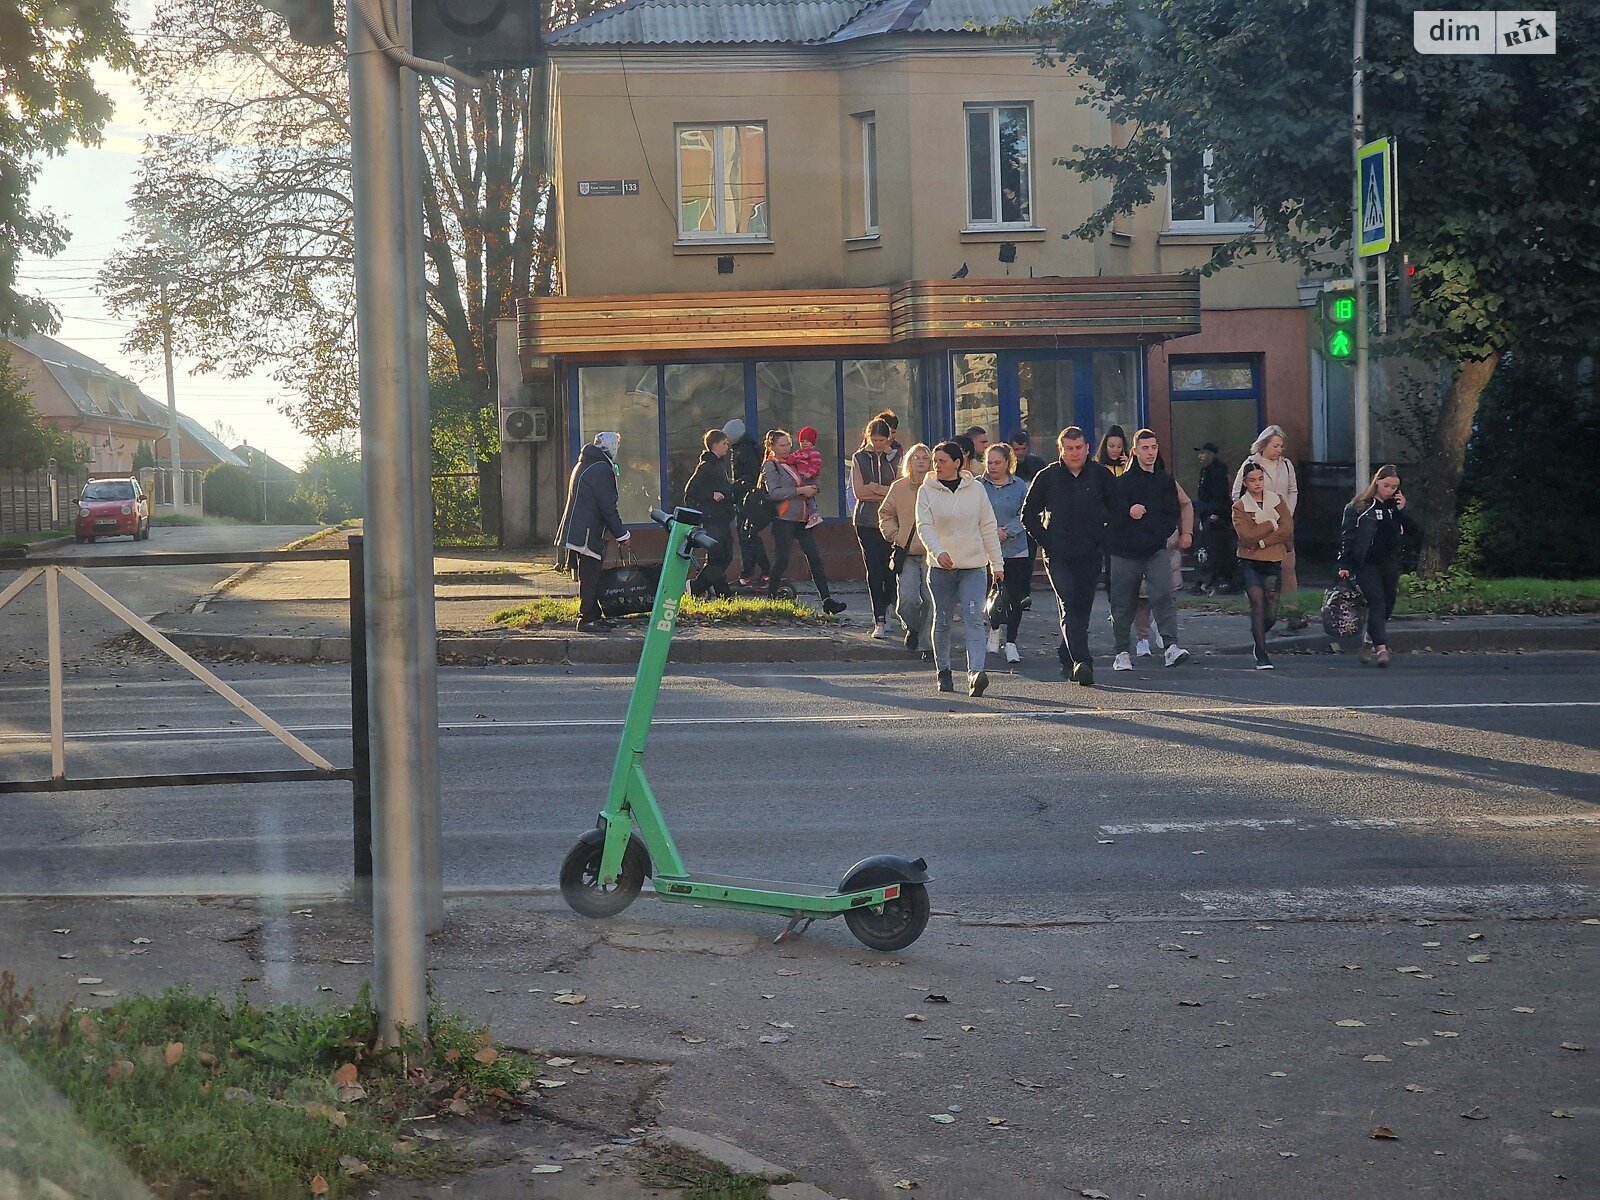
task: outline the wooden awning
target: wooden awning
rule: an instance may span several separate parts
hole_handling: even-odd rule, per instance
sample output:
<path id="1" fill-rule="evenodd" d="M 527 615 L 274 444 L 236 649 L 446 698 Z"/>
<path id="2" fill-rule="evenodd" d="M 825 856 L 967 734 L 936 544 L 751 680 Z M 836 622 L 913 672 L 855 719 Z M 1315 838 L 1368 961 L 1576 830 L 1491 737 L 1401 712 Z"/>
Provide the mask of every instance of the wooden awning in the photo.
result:
<path id="1" fill-rule="evenodd" d="M 519 346 L 523 353 L 566 357 L 591 356 L 734 353 L 765 350 L 852 349 L 907 353 L 944 344 L 1023 344 L 1070 339 L 1149 341 L 1194 334 L 1200 330 L 1199 278 L 1191 275 L 915 281 L 871 288 L 541 297 L 519 303 Z"/>

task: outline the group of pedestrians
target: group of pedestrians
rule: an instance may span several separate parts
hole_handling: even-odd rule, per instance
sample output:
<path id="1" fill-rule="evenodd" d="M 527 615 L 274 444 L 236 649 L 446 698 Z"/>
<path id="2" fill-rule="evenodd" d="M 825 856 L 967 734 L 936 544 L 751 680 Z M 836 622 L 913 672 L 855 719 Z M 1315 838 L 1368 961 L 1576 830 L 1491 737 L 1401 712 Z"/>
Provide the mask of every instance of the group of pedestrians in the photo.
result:
<path id="1" fill-rule="evenodd" d="M 1025 432 L 992 443 L 981 426 L 936 445 L 899 446 L 895 414 L 886 410 L 870 420 L 849 463 L 854 527 L 865 569 L 875 639 L 888 637 L 891 614 L 899 621 L 907 648 L 933 660 L 939 691 L 954 691 L 953 626 L 961 617 L 967 692 L 981 697 L 989 686 L 987 655 L 1021 661 L 1017 642 L 1040 549 L 1059 608 L 1062 676 L 1086 687 L 1095 684 L 1088 620 L 1102 579 L 1110 602 L 1114 672 L 1133 671 L 1135 659 L 1157 651 L 1168 668 L 1191 657 L 1180 644 L 1175 594 L 1182 584 L 1182 555 L 1200 536 L 1213 564 L 1227 554 L 1246 592 L 1256 668 L 1273 669 L 1266 643 L 1284 593 L 1295 591 L 1294 520 L 1299 490 L 1281 428 L 1266 427 L 1230 485 L 1216 445 L 1202 445 L 1200 483 L 1193 501 L 1170 474 L 1153 430 L 1109 428 L 1093 454 L 1086 431 L 1073 425 L 1060 431 L 1053 463 L 1034 455 Z M 697 596 L 731 596 L 733 546 L 740 546 L 742 583 L 776 597 L 797 544 L 825 611 L 838 614 L 847 606 L 833 596 L 816 536 L 820 468 L 813 431 L 769 430 L 759 447 L 736 419 L 704 434 L 701 458 L 685 488 L 684 503 L 700 511 L 715 545 L 690 587 Z M 1339 548 L 1338 573 L 1358 588 L 1368 609 L 1361 661 L 1388 666 L 1387 621 L 1393 612 L 1404 544 L 1419 533 L 1393 466 L 1385 465 L 1344 511 Z M 573 472 L 557 542 L 580 583 L 580 631 L 607 631 L 596 595 L 605 537 L 630 540 L 617 507 L 617 434 L 605 431 L 583 450 Z M 762 535 L 769 527 L 774 544 L 770 559 Z"/>

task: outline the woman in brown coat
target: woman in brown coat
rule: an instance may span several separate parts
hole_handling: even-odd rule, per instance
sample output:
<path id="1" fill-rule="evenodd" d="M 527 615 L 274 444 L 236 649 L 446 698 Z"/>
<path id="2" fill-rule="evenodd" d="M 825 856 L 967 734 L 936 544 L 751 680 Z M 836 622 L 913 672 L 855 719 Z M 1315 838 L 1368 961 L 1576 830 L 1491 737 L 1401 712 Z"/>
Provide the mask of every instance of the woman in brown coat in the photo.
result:
<path id="1" fill-rule="evenodd" d="M 1242 490 L 1232 509 L 1232 520 L 1238 541 L 1238 557 L 1242 580 L 1249 598 L 1251 627 L 1257 670 L 1273 669 L 1266 648 L 1266 634 L 1276 622 L 1283 560 L 1293 539 L 1293 518 L 1288 501 L 1267 489 L 1264 471 L 1259 462 L 1246 462 L 1242 472 Z"/>

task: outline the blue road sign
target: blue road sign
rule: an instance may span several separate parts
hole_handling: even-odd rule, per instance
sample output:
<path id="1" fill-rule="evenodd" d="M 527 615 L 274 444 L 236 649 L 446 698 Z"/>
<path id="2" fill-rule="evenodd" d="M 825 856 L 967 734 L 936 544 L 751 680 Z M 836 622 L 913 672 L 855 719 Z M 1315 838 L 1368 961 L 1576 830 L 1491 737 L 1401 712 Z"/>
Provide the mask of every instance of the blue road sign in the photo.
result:
<path id="1" fill-rule="evenodd" d="M 1394 149 L 1391 139 L 1383 138 L 1363 145 L 1358 153 L 1359 187 L 1359 209 L 1358 216 L 1359 252 L 1362 257 L 1385 254 L 1397 240 Z"/>

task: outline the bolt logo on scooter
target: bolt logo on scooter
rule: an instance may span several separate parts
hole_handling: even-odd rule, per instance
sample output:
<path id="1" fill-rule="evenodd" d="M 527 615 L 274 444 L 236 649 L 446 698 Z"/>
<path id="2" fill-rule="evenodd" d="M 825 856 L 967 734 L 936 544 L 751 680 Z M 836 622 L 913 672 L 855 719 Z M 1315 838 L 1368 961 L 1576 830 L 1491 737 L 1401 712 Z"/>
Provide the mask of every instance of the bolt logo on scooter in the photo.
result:
<path id="1" fill-rule="evenodd" d="M 641 892 L 645 876 L 653 877 L 655 897 L 667 902 L 690 902 L 786 916 L 789 922 L 777 939 L 804 930 L 812 921 L 842 915 L 851 932 L 868 948 L 890 952 L 909 946 L 922 934 L 929 917 L 926 862 L 887 854 L 866 858 L 847 870 L 838 888 L 689 873 L 683 862 L 643 771 L 643 758 L 694 546 L 708 550 L 716 544 L 702 528 L 701 513 L 680 507 L 672 515 L 653 509 L 650 517 L 668 530 L 666 555 L 604 807 L 594 830 L 585 834 L 564 859 L 559 876 L 563 896 L 576 913 L 595 918 L 613 917 L 627 908 Z"/>

